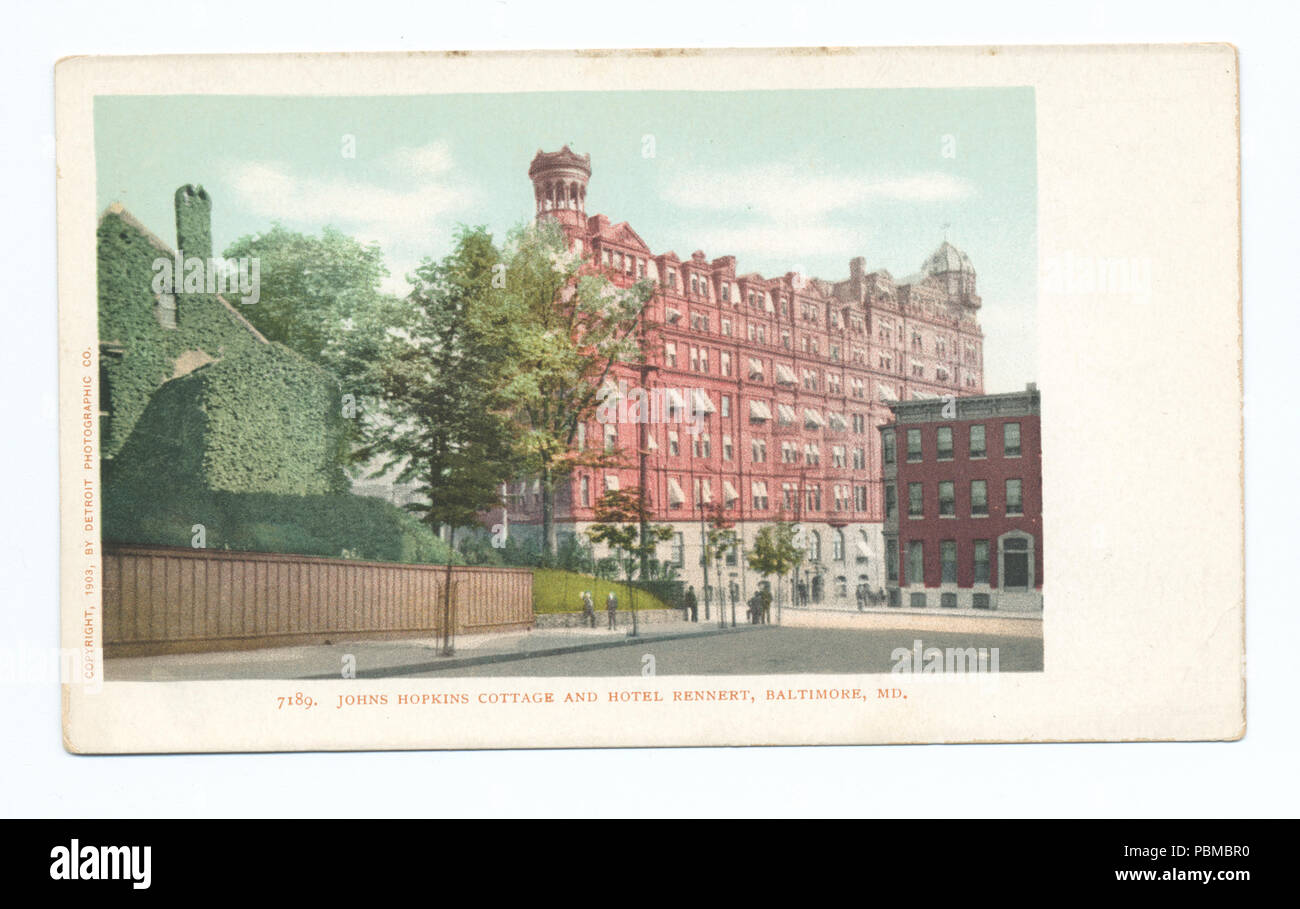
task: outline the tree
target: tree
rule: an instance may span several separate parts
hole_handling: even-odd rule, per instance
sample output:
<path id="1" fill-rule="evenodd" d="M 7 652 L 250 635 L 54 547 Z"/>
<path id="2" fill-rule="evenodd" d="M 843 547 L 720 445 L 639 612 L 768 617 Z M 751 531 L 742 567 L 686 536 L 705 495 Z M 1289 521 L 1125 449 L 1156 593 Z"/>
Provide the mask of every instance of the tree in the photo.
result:
<path id="1" fill-rule="evenodd" d="M 277 341 L 330 369 L 343 381 L 358 371 L 348 358 L 366 352 L 354 342 L 345 344 L 345 335 L 368 329 L 372 340 L 383 334 L 374 330 L 387 324 L 386 312 L 401 304 L 397 297 L 381 292 L 381 283 L 389 274 L 378 245 L 365 245 L 329 226 L 318 237 L 291 231 L 277 223 L 264 233 L 240 237 L 225 250 L 225 258 L 257 257 L 260 261 L 258 302 L 240 311 L 268 340 Z"/>
<path id="2" fill-rule="evenodd" d="M 780 520 L 774 523 L 763 525 L 757 532 L 753 546 L 747 556 L 748 565 L 766 580 L 773 575 L 783 578 L 802 562 L 806 555 L 803 549 L 796 544 L 797 525 L 790 521 Z M 781 597 L 782 585 L 777 583 L 778 621 L 780 621 Z"/>
<path id="3" fill-rule="evenodd" d="M 556 551 L 555 492 L 558 483 L 580 465 L 611 460 L 598 451 L 574 451 L 579 426 L 592 419 L 602 399 L 602 386 L 616 363 L 636 361 L 640 351 L 636 334 L 644 307 L 653 292 L 653 284 L 645 279 L 622 289 L 569 248 L 563 229 L 554 220 L 519 228 L 511 235 L 509 260 L 505 275 L 506 294 L 513 317 L 512 368 L 502 387 L 511 401 L 526 473 L 540 479 L 544 546 L 553 556 Z"/>
<path id="4" fill-rule="evenodd" d="M 631 582 L 647 550 L 652 553 L 659 542 L 671 539 L 673 531 L 670 525 L 650 524 L 653 519 L 640 486 L 626 490 L 608 490 L 598 499 L 593 509 L 595 521 L 586 533 L 593 543 L 607 545 L 616 552 L 631 591 L 631 607 L 633 619 L 632 637 L 639 633 L 634 589 Z"/>
<path id="5" fill-rule="evenodd" d="M 710 563 L 716 566 L 718 582 L 717 588 L 718 592 L 719 622 L 720 627 L 725 625 L 725 601 L 722 584 L 723 576 L 723 560 L 727 552 L 733 549 L 739 541 L 733 522 L 726 514 L 722 505 L 716 504 L 706 509 L 708 528 L 705 535 L 705 570 L 706 578 Z M 732 606 L 732 626 L 735 626 L 735 605 L 733 601 Z"/>
<path id="6" fill-rule="evenodd" d="M 510 313 L 492 283 L 499 256 L 485 228 L 460 229 L 455 250 L 440 262 L 425 260 L 412 277 L 414 286 L 399 324 L 391 325 L 368 378 L 382 391 L 383 413 L 369 424 L 369 442 L 356 453 L 361 460 L 378 460 L 377 475 L 396 471 L 397 482 L 414 481 L 427 501 L 406 506 L 432 528 L 448 527 L 449 545 L 454 551 L 457 528 L 477 524 L 483 512 L 499 504 L 501 484 L 517 470 L 511 430 L 498 382 L 509 352 Z M 450 653 L 453 622 L 450 563 L 444 599 L 444 652 Z"/>

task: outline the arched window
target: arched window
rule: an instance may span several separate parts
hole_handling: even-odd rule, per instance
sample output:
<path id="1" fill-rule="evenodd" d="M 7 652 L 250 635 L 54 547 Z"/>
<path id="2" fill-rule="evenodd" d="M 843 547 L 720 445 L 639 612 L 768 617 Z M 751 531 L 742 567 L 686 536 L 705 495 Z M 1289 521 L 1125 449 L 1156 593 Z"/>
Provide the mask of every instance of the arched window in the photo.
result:
<path id="1" fill-rule="evenodd" d="M 845 555 L 845 536 L 842 529 L 835 529 L 833 539 L 833 560 L 837 562 L 844 561 Z"/>
<path id="2" fill-rule="evenodd" d="M 861 565 L 868 563 L 868 554 L 870 550 L 867 532 L 866 530 L 859 530 L 857 545 L 858 549 L 856 555 L 856 562 Z"/>
<path id="3" fill-rule="evenodd" d="M 818 563 L 821 559 L 821 538 L 819 532 L 810 530 L 808 540 L 808 553 L 809 561 Z"/>

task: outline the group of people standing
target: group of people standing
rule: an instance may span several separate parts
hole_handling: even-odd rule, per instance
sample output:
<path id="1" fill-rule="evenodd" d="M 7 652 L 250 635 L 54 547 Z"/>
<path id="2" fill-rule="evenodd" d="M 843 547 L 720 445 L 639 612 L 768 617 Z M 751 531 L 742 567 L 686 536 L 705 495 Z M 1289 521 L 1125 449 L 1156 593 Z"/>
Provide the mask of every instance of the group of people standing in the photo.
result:
<path id="1" fill-rule="evenodd" d="M 588 625 L 594 629 L 597 625 L 597 619 L 592 595 L 590 591 L 583 591 L 581 598 L 583 610 L 583 619 L 584 625 Z M 616 615 L 618 607 L 617 597 L 614 591 L 610 590 L 607 595 L 605 604 L 608 620 L 608 629 L 614 629 L 616 624 Z"/>
<path id="2" fill-rule="evenodd" d="M 770 622 L 772 595 L 769 589 L 765 585 L 755 592 L 747 602 L 748 621 L 752 624 L 761 624 Z M 684 603 L 689 621 L 698 623 L 698 599 L 693 586 L 689 586 L 684 597 Z M 733 606 L 737 599 L 735 590 L 733 592 Z"/>

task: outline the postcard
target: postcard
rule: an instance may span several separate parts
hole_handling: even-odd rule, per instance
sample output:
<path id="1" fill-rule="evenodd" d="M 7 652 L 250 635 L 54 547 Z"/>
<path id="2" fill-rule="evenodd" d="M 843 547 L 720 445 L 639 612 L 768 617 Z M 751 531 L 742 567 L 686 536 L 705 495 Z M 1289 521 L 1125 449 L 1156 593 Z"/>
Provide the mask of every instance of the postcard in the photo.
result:
<path id="1" fill-rule="evenodd" d="M 1239 739 L 1245 733 L 1240 240 L 1237 52 L 1228 45 L 874 48 L 69 58 L 56 65 L 60 335 L 63 729 L 67 750 L 86 753 Z"/>

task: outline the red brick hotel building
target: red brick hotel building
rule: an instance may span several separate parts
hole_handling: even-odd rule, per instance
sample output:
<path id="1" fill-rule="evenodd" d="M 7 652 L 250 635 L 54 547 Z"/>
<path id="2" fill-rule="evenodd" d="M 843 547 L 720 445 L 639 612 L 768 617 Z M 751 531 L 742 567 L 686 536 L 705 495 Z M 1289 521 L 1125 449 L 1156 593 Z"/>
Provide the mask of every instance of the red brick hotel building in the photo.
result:
<path id="1" fill-rule="evenodd" d="M 538 219 L 555 219 L 564 227 L 572 249 L 626 284 L 648 277 L 659 287 L 646 312 L 649 368 L 643 380 L 635 368 L 620 368 L 615 381 L 657 392 L 700 417 L 696 434 L 684 423 L 659 423 L 631 424 L 593 422 L 586 426 L 580 444 L 595 445 L 646 457 L 646 486 L 657 520 L 674 525 L 675 539 L 658 554 L 704 597 L 717 583 L 716 571 L 706 582 L 701 566 L 703 505 L 724 504 L 748 548 L 758 527 L 783 515 L 802 522 L 809 558 L 799 578 L 809 603 L 853 607 L 860 582 L 880 593 L 886 586 L 884 550 L 885 488 L 878 427 L 892 420 L 891 403 L 983 393 L 983 345 L 975 271 L 965 255 L 945 241 L 913 276 L 896 281 L 885 269 L 867 272 L 862 256 L 848 262 L 848 277 L 834 282 L 791 272 L 769 277 L 739 270 L 735 257 L 653 251 L 630 225 L 585 212 L 591 160 L 565 147 L 556 153 L 538 152 L 529 166 Z M 581 533 L 592 519 L 592 506 L 606 488 L 640 486 L 639 468 L 579 471 L 556 494 L 556 520 L 561 533 Z M 536 532 L 541 510 L 540 488 L 533 482 L 512 483 L 508 495 L 510 533 Z M 743 550 L 726 558 L 724 587 L 746 598 L 759 580 L 746 570 Z"/>

